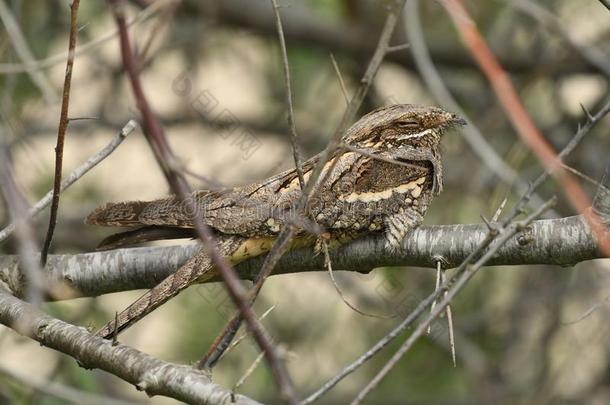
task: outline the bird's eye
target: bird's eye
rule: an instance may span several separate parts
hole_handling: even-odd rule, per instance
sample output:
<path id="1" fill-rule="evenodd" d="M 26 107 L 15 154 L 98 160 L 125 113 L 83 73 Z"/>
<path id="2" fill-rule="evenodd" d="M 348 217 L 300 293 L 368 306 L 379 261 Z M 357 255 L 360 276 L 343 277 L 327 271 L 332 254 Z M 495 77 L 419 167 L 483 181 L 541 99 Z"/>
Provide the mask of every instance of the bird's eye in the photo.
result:
<path id="1" fill-rule="evenodd" d="M 402 128 L 411 129 L 416 129 L 420 127 L 420 125 L 418 121 L 414 120 L 402 120 L 397 122 L 398 127 Z"/>

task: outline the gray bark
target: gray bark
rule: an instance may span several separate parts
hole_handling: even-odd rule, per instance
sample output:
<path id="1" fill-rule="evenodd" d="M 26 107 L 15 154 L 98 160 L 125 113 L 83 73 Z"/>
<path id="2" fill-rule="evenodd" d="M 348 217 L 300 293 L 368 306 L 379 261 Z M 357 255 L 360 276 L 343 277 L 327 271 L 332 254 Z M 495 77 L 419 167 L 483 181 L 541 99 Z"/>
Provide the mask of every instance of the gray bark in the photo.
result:
<path id="1" fill-rule="evenodd" d="M 37 341 L 43 345 L 74 357 L 84 368 L 98 368 L 109 372 L 135 385 L 137 389 L 145 391 L 149 395 L 165 395 L 191 404 L 234 404 L 253 405 L 259 403 L 238 393 L 233 396 L 231 392 L 211 382 L 206 374 L 189 366 L 167 363 L 127 346 L 119 344 L 113 346 L 112 342 L 90 334 L 85 328 L 75 326 L 54 318 L 40 311 L 33 306 L 10 295 L 7 291 L 0 289 L 0 322 L 21 334 Z"/>
<path id="2" fill-rule="evenodd" d="M 112 292 L 153 287 L 179 267 L 200 247 L 195 243 L 164 247 L 145 247 L 71 255 L 51 255 L 46 268 L 50 279 L 63 282 L 74 288 L 76 295 L 94 296 Z M 405 266 L 436 267 L 435 257 L 443 257 L 444 267 L 454 267 L 463 261 L 465 257 L 479 245 L 487 233 L 487 227 L 483 224 L 423 226 L 408 235 L 403 241 L 401 249 L 393 250 L 384 243 L 385 238 L 380 235 L 374 235 L 357 240 L 331 252 L 333 268 L 339 270 L 366 272 L 378 267 L 389 266 Z M 573 216 L 565 218 L 535 221 L 500 248 L 488 265 L 550 264 L 564 266 L 571 266 L 579 262 L 603 257 L 599 251 L 588 226 L 582 216 Z M 325 270 L 322 255 L 315 256 L 311 249 L 300 249 L 288 253 L 282 257 L 275 270 L 275 274 Z M 24 290 L 16 256 L 0 256 L 0 280 L 4 281 L 15 294 L 20 295 Z M 239 273 L 243 278 L 252 279 L 259 270 L 264 258 L 260 257 L 252 259 L 237 266 Z"/>

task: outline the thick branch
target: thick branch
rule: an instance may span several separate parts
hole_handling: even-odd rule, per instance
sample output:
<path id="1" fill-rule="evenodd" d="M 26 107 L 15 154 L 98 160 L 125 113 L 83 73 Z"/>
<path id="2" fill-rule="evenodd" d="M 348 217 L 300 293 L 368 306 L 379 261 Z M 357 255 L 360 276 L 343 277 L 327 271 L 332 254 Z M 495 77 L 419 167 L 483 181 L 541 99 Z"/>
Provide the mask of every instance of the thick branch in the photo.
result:
<path id="1" fill-rule="evenodd" d="M 205 374 L 188 366 L 177 365 L 161 361 L 130 347 L 119 344 L 113 347 L 112 342 L 90 334 L 83 328 L 72 325 L 51 317 L 32 306 L 10 295 L 5 291 L 0 289 L 0 323 L 12 328 L 44 345 L 69 355 L 76 359 L 83 367 L 103 369 L 135 385 L 137 389 L 145 391 L 149 395 L 165 395 L 188 403 L 207 404 L 258 404 L 245 396 L 234 394 L 211 382 Z"/>
<path id="2" fill-rule="evenodd" d="M 192 244 L 164 247 L 145 247 L 72 255 L 50 255 L 47 268 L 52 279 L 65 281 L 85 296 L 94 296 L 112 292 L 152 287 L 173 272 L 199 249 L 198 244 Z M 443 256 L 450 267 L 461 263 L 467 255 L 481 243 L 488 231 L 485 224 L 421 226 L 405 238 L 401 249 L 394 251 L 386 245 L 381 234 L 362 238 L 331 252 L 332 265 L 338 270 L 366 272 L 377 267 L 388 266 L 408 266 L 435 267 L 433 256 Z M 594 238 L 582 216 L 572 216 L 567 218 L 534 221 L 528 229 L 518 234 L 499 250 L 487 265 L 551 264 L 565 266 L 573 265 L 579 262 L 603 257 L 597 248 Z M 322 255 L 315 256 L 311 249 L 302 249 L 286 253 L 275 267 L 275 274 L 315 271 L 324 271 L 324 261 Z M 0 256 L 0 280 L 5 281 L 17 295 L 23 290 L 16 256 Z M 257 275 L 264 258 L 253 259 L 236 266 L 241 277 L 252 279 Z"/>

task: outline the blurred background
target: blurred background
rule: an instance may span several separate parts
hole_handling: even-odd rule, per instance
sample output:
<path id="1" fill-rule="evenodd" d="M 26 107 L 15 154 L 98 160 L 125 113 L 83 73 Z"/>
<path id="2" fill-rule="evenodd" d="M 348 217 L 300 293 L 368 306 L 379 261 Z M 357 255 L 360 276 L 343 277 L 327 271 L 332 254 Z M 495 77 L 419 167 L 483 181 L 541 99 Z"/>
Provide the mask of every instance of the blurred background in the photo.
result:
<path id="1" fill-rule="evenodd" d="M 605 404 L 610 402 L 610 261 L 597 259 L 568 268 L 545 266 L 492 267 L 482 270 L 452 304 L 458 357 L 456 369 L 451 363 L 445 319 L 437 320 L 429 337 L 422 339 L 368 398 L 368 403 L 572 403 Z M 257 181 L 292 166 L 281 59 L 271 2 L 261 0 L 185 1 L 128 1 L 131 37 L 142 60 L 142 82 L 179 158 L 192 171 L 227 187 Z M 534 121 L 557 150 L 569 141 L 584 118 L 580 104 L 594 112 L 608 100 L 610 63 L 610 12 L 598 0 L 470 1 L 464 3 L 512 80 Z M 52 187 L 54 155 L 69 28 L 68 1 L 28 0 L 0 0 L 5 4 L 0 32 L 0 119 L 11 148 L 17 180 L 32 204 Z M 335 56 L 349 95 L 355 90 L 374 50 L 387 11 L 385 1 L 343 0 L 280 1 L 291 71 L 299 142 L 306 158 L 322 150 L 331 136 L 347 104 L 329 55 Z M 270 277 L 255 307 L 259 314 L 273 308 L 263 322 L 287 351 L 288 367 L 302 396 L 312 392 L 387 333 L 400 320 L 364 317 L 348 308 L 338 295 L 325 272 Z M 66 174 L 104 146 L 137 111 L 122 68 L 113 19 L 105 1 L 83 1 L 80 7 L 78 48 L 84 49 L 75 60 L 69 117 L 82 119 L 71 122 L 66 138 L 64 169 Z M 423 0 L 415 17 L 421 27 L 426 50 L 446 87 L 499 156 L 526 182 L 541 172 L 541 165 L 512 130 L 488 83 L 461 42 L 441 3 Z M 114 153 L 62 195 L 53 253 L 90 252 L 110 230 L 83 225 L 83 218 L 95 207 L 107 201 L 160 198 L 169 192 L 165 181 L 139 128 Z M 38 392 L 13 374 L 69 386 L 86 392 L 130 401 L 160 404 L 176 402 L 162 397 L 148 398 L 111 374 L 79 368 L 76 362 L 0 326 L 0 403 L 55 404 L 66 402 Z M 162 359 L 187 364 L 198 361 L 233 311 L 221 284 L 191 287 L 125 333 L 121 341 Z M 505 181 L 479 158 L 462 135 L 456 131 L 444 137 L 445 189 L 428 210 L 425 224 L 480 223 L 480 215 L 491 217 L 506 197 L 509 207 L 519 196 L 512 181 Z M 337 281 L 351 302 L 369 313 L 405 315 L 434 288 L 434 270 L 414 268 L 379 268 L 367 275 L 336 272 Z M 396 103 L 440 104 L 419 72 L 410 48 L 388 54 L 361 109 L 362 114 L 379 106 Z M 138 297 L 139 291 L 47 304 L 44 308 L 56 317 L 84 326 L 99 326 Z M 610 121 L 607 116 L 565 162 L 597 181 L 610 161 Z M 318 401 L 324 404 L 348 402 L 371 379 L 398 347 L 400 339 Z M 213 379 L 231 389 L 258 355 L 257 346 L 248 338 L 215 366 Z M 278 402 L 274 381 L 263 362 L 237 391 L 270 404 Z M 34 59 L 41 61 L 27 73 L 6 29 L 6 12 L 14 18 Z M 538 191 L 543 198 L 558 194 L 557 216 L 575 214 L 552 180 Z M 404 19 L 400 21 L 392 44 L 410 43 Z M 42 245 L 48 220 L 44 213 L 34 221 L 38 239 Z M 0 245 L 2 254 L 15 253 L 15 241 L 11 238 Z M 200 177 L 191 177 L 193 188 L 206 188 Z M 9 223 L 5 209 L 0 205 L 0 224 Z M 582 180 L 583 187 L 592 195 L 597 187 Z"/>

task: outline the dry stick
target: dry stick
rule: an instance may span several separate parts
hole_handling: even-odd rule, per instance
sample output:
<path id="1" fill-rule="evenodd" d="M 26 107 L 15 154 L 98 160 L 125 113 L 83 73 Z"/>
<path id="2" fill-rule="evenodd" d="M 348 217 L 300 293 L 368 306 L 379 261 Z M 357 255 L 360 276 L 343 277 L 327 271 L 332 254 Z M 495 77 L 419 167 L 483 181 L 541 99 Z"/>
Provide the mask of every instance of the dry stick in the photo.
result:
<path id="1" fill-rule="evenodd" d="M 604 230 L 600 220 L 594 212 L 586 212 L 592 203 L 585 192 L 578 182 L 558 165 L 555 152 L 535 125 L 523 105 L 516 90 L 512 84 L 508 75 L 499 63 L 479 32 L 474 22 L 460 0 L 442 0 L 442 3 L 449 14 L 462 39 L 470 52 L 491 84 L 494 91 L 513 127 L 522 139 L 535 154 L 548 171 L 553 174 L 562 187 L 565 195 L 575 209 L 579 212 L 584 214 L 592 231 L 598 238 L 599 247 L 605 255 L 610 257 L 610 240 L 603 238 Z M 591 119 L 590 114 L 586 111 L 587 118 Z"/>
<path id="2" fill-rule="evenodd" d="M 61 182 L 60 192 L 63 192 L 113 152 L 137 126 L 136 121 L 130 119 L 111 142 L 77 168 L 67 177 Z M 46 195 L 30 208 L 27 215 L 28 218 L 33 218 L 51 203 L 53 193 L 52 189 Z M 15 231 L 15 226 L 12 222 L 0 231 L 0 243 Z"/>
<path id="3" fill-rule="evenodd" d="M 375 51 L 358 88 L 354 96 L 350 101 L 334 134 L 324 151 L 320 154 L 320 158 L 307 182 L 295 210 L 307 212 L 307 204 L 311 196 L 315 195 L 315 191 L 318 185 L 324 182 L 324 178 L 319 181 L 325 165 L 341 145 L 341 139 L 354 119 L 387 51 L 391 37 L 397 22 L 400 12 L 405 0 L 394 0 L 383 28 Z M 266 257 L 262 267 L 257 277 L 256 283 L 251 294 L 252 299 L 256 298 L 265 281 L 287 248 L 295 233 L 294 226 L 286 226 L 280 233 L 270 252 Z M 217 337 L 205 356 L 201 359 L 198 365 L 201 369 L 213 366 L 234 337 L 240 323 L 239 314 L 236 314 L 227 324 L 221 334 Z M 327 175 L 332 171 L 337 161 L 336 159 L 327 171 Z"/>
<path id="4" fill-rule="evenodd" d="M 264 353 L 282 397 L 291 404 L 297 404 L 296 395 L 290 378 L 266 331 L 257 318 L 249 304 L 245 291 L 234 269 L 218 251 L 214 238 L 210 230 L 196 214 L 197 212 L 192 201 L 188 196 L 191 192 L 190 188 L 183 174 L 177 170 L 176 159 L 159 122 L 152 110 L 144 93 L 138 73 L 139 68 L 138 63 L 132 51 L 125 18 L 123 11 L 125 4 L 123 0 L 109 0 L 119 32 L 120 45 L 123 63 L 128 75 L 136 102 L 141 114 L 146 137 L 174 193 L 187 204 L 187 208 L 193 213 L 193 220 L 197 233 L 226 285 L 229 294 L 245 319 L 248 326 L 259 346 Z"/>
<path id="5" fill-rule="evenodd" d="M 332 388 L 348 375 L 352 373 L 386 346 L 414 322 L 426 309 L 430 305 L 446 290 L 446 286 L 442 286 L 419 303 L 417 307 L 396 327 L 359 358 L 343 369 L 320 388 L 303 401 L 303 404 L 308 404 L 318 399 Z M 610 110 L 610 102 L 595 115 L 588 117 L 586 124 L 579 129 L 573 138 L 559 154 L 556 159 L 561 159 L 570 153 L 584 137 Z M 501 224 L 503 228 L 507 227 L 521 212 L 530 199 L 537 187 L 539 187 L 549 175 L 548 169 L 542 173 L 530 186 L 528 190 L 515 205 L 513 209 Z M 480 256 L 481 252 L 489 246 L 498 235 L 498 231 L 495 227 L 488 225 L 488 233 L 485 239 L 480 243 L 479 247 L 471 252 L 457 268 L 454 277 L 446 284 L 451 284 L 463 272 L 467 265 Z"/>
<path id="6" fill-rule="evenodd" d="M 229 352 L 240 344 L 248 335 L 248 334 L 244 332 L 240 336 L 236 337 L 229 347 L 228 347 L 226 351 L 224 351 L 221 357 L 222 358 L 223 357 Z M 275 305 L 273 305 L 261 315 L 259 319 L 262 321 L 271 313 L 271 311 L 275 309 Z"/>
<path id="7" fill-rule="evenodd" d="M 338 79 L 342 93 L 344 97 L 347 106 L 349 103 L 349 96 L 341 73 L 338 65 L 333 54 L 334 53 L 330 53 L 330 57 L 333 67 Z"/>
<path id="8" fill-rule="evenodd" d="M 304 177 L 300 161 L 300 156 L 298 144 L 298 139 L 294 117 L 293 100 L 290 76 L 290 71 L 285 39 L 277 0 L 271 0 L 275 16 L 283 64 L 284 79 L 286 90 L 286 102 L 288 110 L 288 123 L 290 127 L 291 135 L 291 141 L 295 166 L 298 176 L 301 190 L 303 190 L 305 185 Z"/>
<path id="9" fill-rule="evenodd" d="M 6 4 L 4 0 L 0 0 L 0 16 L 14 49 L 18 56 L 25 65 L 29 65 L 33 63 L 35 59 L 31 52 L 15 18 Z M 54 89 L 46 77 L 40 71 L 30 68 L 23 70 L 28 73 L 31 78 L 33 83 L 39 88 L 47 104 L 53 104 L 57 99 L 57 95 Z"/>
<path id="10" fill-rule="evenodd" d="M 434 65 L 426 45 L 421 25 L 418 0 L 410 0 L 407 4 L 403 13 L 406 30 L 411 45 L 410 49 L 416 67 L 427 87 L 439 104 L 443 106 L 448 110 L 457 113 L 467 121 L 468 125 L 461 127 L 460 131 L 472 150 L 485 165 L 502 180 L 508 184 L 514 184 L 519 193 L 524 193 L 529 189 L 527 184 L 510 165 L 509 166 L 490 144 L 475 124 L 468 118 L 468 114 L 462 109 L 445 84 L 439 72 Z M 542 199 L 535 194 L 532 199 L 532 206 L 536 207 L 543 203 Z"/>
<path id="11" fill-rule="evenodd" d="M 247 379 L 255 370 L 258 366 L 262 360 L 264 356 L 264 353 L 260 353 L 253 362 L 239 379 L 235 384 L 232 389 L 232 392 L 234 392 L 240 387 L 244 384 Z"/>
<path id="12" fill-rule="evenodd" d="M 18 64 L 8 63 L 0 63 L 0 74 L 7 74 L 29 72 L 44 69 L 66 61 L 69 55 L 68 53 L 60 53 L 41 60 L 33 61 L 30 63 L 22 63 Z M 151 3 L 151 5 L 137 14 L 134 18 L 130 19 L 126 24 L 130 27 L 146 20 L 152 16 L 167 3 L 171 3 L 175 0 L 158 0 Z M 101 45 L 114 38 L 117 34 L 119 30 L 114 30 L 91 41 L 80 45 L 75 52 L 75 57 L 84 55 L 96 49 Z"/>
<path id="13" fill-rule="evenodd" d="M 44 267 L 46 263 L 48 254 L 56 224 L 59 205 L 62 171 L 65 134 L 69 123 L 68 116 L 71 83 L 74 61 L 74 50 L 76 45 L 77 31 L 78 31 L 77 22 L 78 11 L 80 0 L 73 0 L 70 9 L 71 10 L 68 55 L 65 72 L 59 125 L 58 129 L 55 160 L 54 187 L 48 228 L 41 255 L 41 265 Z"/>
<path id="14" fill-rule="evenodd" d="M 466 266 L 455 283 L 449 289 L 447 283 L 443 284 L 444 296 L 442 300 L 430 314 L 418 326 L 405 342 L 378 373 L 353 400 L 350 405 L 358 405 L 379 383 L 413 345 L 425 332 L 428 326 L 450 303 L 457 293 L 463 289 L 466 284 L 476 273 L 495 253 L 499 248 L 518 232 L 526 227 L 531 222 L 543 212 L 556 202 L 554 197 L 536 210 L 524 220 L 514 223 L 510 223 L 499 231 L 496 244 L 491 248 L 480 258 L 474 264 Z"/>

